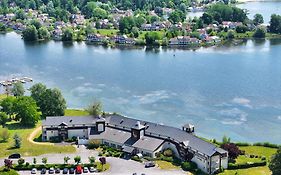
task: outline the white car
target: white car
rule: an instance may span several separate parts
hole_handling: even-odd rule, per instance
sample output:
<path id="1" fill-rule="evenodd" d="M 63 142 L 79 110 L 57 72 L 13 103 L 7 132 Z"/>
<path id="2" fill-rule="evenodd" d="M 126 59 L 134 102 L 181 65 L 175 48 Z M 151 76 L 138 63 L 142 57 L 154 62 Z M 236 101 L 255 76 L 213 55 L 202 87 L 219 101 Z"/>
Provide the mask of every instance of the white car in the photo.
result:
<path id="1" fill-rule="evenodd" d="M 32 174 L 36 174 L 37 173 L 37 169 L 36 168 L 32 168 L 31 173 Z"/>
<path id="2" fill-rule="evenodd" d="M 93 172 L 97 172 L 97 169 L 93 168 L 95 167 L 90 167 L 89 171 L 92 173 Z"/>
<path id="3" fill-rule="evenodd" d="M 88 173 L 89 172 L 87 167 L 84 167 L 83 169 L 83 173 Z"/>

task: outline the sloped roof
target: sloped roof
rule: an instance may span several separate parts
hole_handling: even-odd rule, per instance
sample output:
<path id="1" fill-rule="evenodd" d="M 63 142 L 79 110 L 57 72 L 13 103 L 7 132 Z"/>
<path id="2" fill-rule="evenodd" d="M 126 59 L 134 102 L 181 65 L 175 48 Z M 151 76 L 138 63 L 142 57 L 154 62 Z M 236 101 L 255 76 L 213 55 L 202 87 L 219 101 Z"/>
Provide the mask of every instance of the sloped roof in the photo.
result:
<path id="1" fill-rule="evenodd" d="M 69 126 L 74 125 L 79 125 L 95 123 L 98 118 L 97 118 L 93 116 L 54 116 L 50 117 L 46 117 L 46 119 L 42 121 L 42 125 L 45 126 L 58 126 L 63 123 L 64 124 Z"/>

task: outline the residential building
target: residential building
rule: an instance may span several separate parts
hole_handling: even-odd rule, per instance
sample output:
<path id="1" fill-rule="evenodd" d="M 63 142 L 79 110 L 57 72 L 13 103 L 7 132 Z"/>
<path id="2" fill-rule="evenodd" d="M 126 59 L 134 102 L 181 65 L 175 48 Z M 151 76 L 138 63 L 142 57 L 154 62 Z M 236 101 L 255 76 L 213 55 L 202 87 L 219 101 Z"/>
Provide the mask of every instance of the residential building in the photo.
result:
<path id="1" fill-rule="evenodd" d="M 156 156 L 155 154 L 164 150 L 169 149 L 173 150 L 175 156 L 183 160 L 190 160 L 196 163 L 199 169 L 209 174 L 213 174 L 221 168 L 227 168 L 228 160 L 228 152 L 212 144 L 201 139 L 194 134 L 194 126 L 189 124 L 184 125 L 182 129 L 150 122 L 138 120 L 115 114 L 107 114 L 107 115 L 95 117 L 93 116 L 70 117 L 66 116 L 48 117 L 42 122 L 42 137 L 43 141 L 49 141 L 53 137 L 57 137 L 64 139 L 75 137 L 78 137 L 78 143 L 82 143 L 86 144 L 89 139 L 99 140 L 102 143 L 111 147 L 122 150 L 129 155 L 141 154 L 152 157 Z"/>

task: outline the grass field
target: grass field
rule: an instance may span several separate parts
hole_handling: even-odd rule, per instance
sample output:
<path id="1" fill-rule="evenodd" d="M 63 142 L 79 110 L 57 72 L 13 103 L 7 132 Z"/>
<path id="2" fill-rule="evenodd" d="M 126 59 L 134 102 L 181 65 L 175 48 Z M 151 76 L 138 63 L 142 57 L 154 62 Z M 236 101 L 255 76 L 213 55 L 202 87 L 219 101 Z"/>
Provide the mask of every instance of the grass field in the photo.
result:
<path id="1" fill-rule="evenodd" d="M 113 37 L 111 36 L 117 35 L 118 30 L 112 29 L 98 29 L 97 32 L 98 33 L 104 36 Z"/>
<path id="2" fill-rule="evenodd" d="M 66 109 L 65 112 L 65 116 L 86 116 L 90 114 L 88 112 L 84 110 L 74 109 Z"/>
<path id="3" fill-rule="evenodd" d="M 1 100 L 7 97 L 5 94 L 0 94 L 0 100 Z"/>
<path id="4" fill-rule="evenodd" d="M 268 166 L 264 166 L 262 167 L 258 167 L 245 169 L 233 170 L 226 170 L 218 175 L 271 175 L 271 171 L 269 170 Z M 259 146 L 247 146 L 243 147 L 240 147 L 241 150 L 245 150 L 246 155 L 250 155 L 265 156 L 269 162 L 270 158 L 271 160 L 272 155 L 276 153 L 277 149 Z M 236 160 L 238 164 L 239 163 L 252 162 L 259 160 L 260 159 L 253 158 L 249 158 L 245 156 L 238 156 L 240 157 Z"/>
<path id="5" fill-rule="evenodd" d="M 14 153 L 19 153 L 23 155 L 24 156 L 35 156 L 48 153 L 71 153 L 75 152 L 75 148 L 72 146 L 67 146 L 47 145 L 40 145 L 34 144 L 28 141 L 28 137 L 30 134 L 35 128 L 25 128 L 21 127 L 18 123 L 12 122 L 13 123 L 8 123 L 6 127 L 8 128 L 10 135 L 10 139 L 6 142 L 0 142 L 0 156 L 1 158 L 6 157 L 11 154 Z M 13 147 L 14 143 L 13 136 L 16 132 L 21 138 L 22 142 L 21 148 L 18 149 Z M 38 122 L 37 127 L 40 126 L 40 122 L 39 124 Z"/>
<path id="6" fill-rule="evenodd" d="M 171 170 L 180 169 L 180 167 L 178 166 L 173 165 L 171 162 L 164 161 L 160 160 L 158 160 L 154 163 L 156 163 L 160 169 Z"/>

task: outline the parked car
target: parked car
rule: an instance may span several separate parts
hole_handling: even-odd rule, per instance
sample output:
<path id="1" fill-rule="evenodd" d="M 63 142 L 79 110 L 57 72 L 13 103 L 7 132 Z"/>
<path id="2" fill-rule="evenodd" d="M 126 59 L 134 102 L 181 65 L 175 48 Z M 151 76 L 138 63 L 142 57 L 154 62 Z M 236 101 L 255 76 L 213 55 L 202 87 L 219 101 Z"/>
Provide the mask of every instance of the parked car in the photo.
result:
<path id="1" fill-rule="evenodd" d="M 89 171 L 87 167 L 84 167 L 83 169 L 83 173 L 88 173 Z"/>
<path id="2" fill-rule="evenodd" d="M 155 165 L 155 163 L 151 161 L 145 163 L 145 168 L 154 167 Z"/>
<path id="3" fill-rule="evenodd" d="M 77 166 L 75 172 L 76 170 L 76 174 L 82 174 L 82 167 L 79 165 Z"/>
<path id="4" fill-rule="evenodd" d="M 89 170 L 91 173 L 92 173 L 97 171 L 98 170 L 93 167 L 90 167 Z"/>
<path id="5" fill-rule="evenodd" d="M 46 174 L 46 168 L 42 168 L 44 169 L 41 169 L 41 174 Z"/>
<path id="6" fill-rule="evenodd" d="M 55 172 L 53 167 L 52 166 L 49 170 L 49 174 L 54 174 L 54 172 Z"/>
<path id="7" fill-rule="evenodd" d="M 60 169 L 58 168 L 56 168 L 55 171 L 56 174 L 59 174 L 60 173 Z"/>
<path id="8" fill-rule="evenodd" d="M 70 168 L 69 170 L 69 174 L 74 174 L 74 170 L 75 172 L 74 168 Z"/>
<path id="9" fill-rule="evenodd" d="M 67 174 L 68 172 L 68 168 L 64 168 L 63 170 L 63 174 Z"/>
<path id="10" fill-rule="evenodd" d="M 36 174 L 37 173 L 37 169 L 36 168 L 32 168 L 31 173 L 32 174 Z"/>
<path id="11" fill-rule="evenodd" d="M 137 175 L 137 173 L 133 173 L 132 175 Z"/>
<path id="12" fill-rule="evenodd" d="M 143 175 L 147 175 L 144 173 L 140 174 Z"/>
<path id="13" fill-rule="evenodd" d="M 17 153 L 13 153 L 15 154 L 12 154 L 7 158 L 12 159 L 17 159 L 21 158 L 21 155 Z"/>

